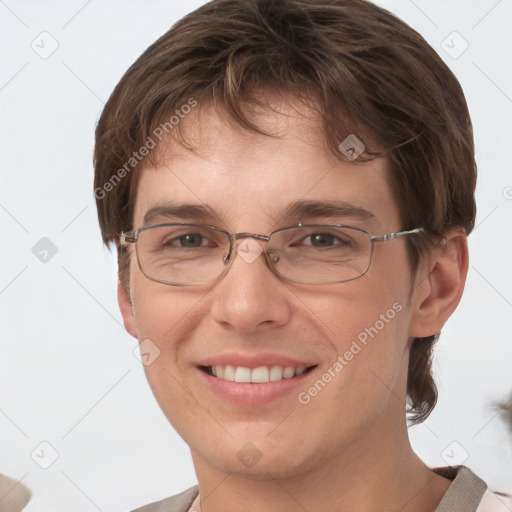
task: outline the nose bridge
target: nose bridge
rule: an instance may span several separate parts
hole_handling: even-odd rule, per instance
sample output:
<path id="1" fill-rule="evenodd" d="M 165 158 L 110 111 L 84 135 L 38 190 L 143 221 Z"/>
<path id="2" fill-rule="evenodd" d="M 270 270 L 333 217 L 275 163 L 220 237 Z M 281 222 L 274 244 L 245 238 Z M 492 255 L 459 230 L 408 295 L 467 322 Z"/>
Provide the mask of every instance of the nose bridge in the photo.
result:
<path id="1" fill-rule="evenodd" d="M 234 259 L 234 253 L 248 264 L 252 264 L 262 253 L 266 256 L 269 236 L 262 235 L 251 233 L 243 232 L 241 233 L 236 233 L 232 235 L 232 259 Z M 237 240 L 241 240 L 241 243 L 237 244 Z M 263 242 L 264 244 L 258 243 Z"/>
<path id="2" fill-rule="evenodd" d="M 231 241 L 231 249 L 229 254 L 226 259 L 231 265 L 235 257 L 235 253 L 247 263 L 252 263 L 263 253 L 266 257 L 268 246 L 269 236 L 245 232 L 235 233 L 230 235 Z M 265 246 L 263 248 L 259 242 L 264 242 Z M 243 241 L 239 244 L 235 243 L 239 240 Z M 274 271 L 271 267 L 270 271 Z"/>
<path id="3" fill-rule="evenodd" d="M 261 241 L 268 242 L 269 240 L 269 236 L 251 233 L 246 232 L 242 232 L 240 233 L 235 233 L 233 236 L 234 241 L 241 239 L 253 238 L 254 239 Z"/>
<path id="4" fill-rule="evenodd" d="M 230 272 L 225 274 L 222 281 L 218 283 L 215 293 L 217 297 L 212 310 L 213 317 L 219 322 L 225 325 L 229 325 L 242 332 L 253 332 L 259 328 L 284 325 L 290 318 L 290 307 L 287 296 L 283 289 L 279 288 L 278 279 L 272 267 L 267 260 L 260 261 L 259 256 L 266 255 L 266 249 L 261 242 L 268 242 L 269 236 L 243 232 L 232 235 L 232 248 L 236 255 L 230 262 Z M 242 241 L 235 246 L 237 240 Z"/>

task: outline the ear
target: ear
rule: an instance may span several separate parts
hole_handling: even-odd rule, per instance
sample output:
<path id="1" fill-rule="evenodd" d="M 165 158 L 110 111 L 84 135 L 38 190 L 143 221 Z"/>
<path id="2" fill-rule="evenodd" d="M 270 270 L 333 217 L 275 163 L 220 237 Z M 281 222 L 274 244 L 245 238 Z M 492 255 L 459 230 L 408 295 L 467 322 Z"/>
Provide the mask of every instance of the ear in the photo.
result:
<path id="1" fill-rule="evenodd" d="M 442 241 L 433 249 L 420 266 L 416 275 L 415 287 L 413 291 L 409 336 L 413 338 L 430 336 L 439 333 L 446 322 L 458 305 L 464 289 L 469 263 L 466 233 L 460 229 L 455 229 L 446 233 Z"/>
<path id="2" fill-rule="evenodd" d="M 135 319 L 133 311 L 133 306 L 129 295 L 129 291 L 119 280 L 118 285 L 117 292 L 118 302 L 122 316 L 123 316 L 124 325 L 129 334 L 131 334 L 134 338 L 138 339 L 137 330 L 135 324 Z"/>

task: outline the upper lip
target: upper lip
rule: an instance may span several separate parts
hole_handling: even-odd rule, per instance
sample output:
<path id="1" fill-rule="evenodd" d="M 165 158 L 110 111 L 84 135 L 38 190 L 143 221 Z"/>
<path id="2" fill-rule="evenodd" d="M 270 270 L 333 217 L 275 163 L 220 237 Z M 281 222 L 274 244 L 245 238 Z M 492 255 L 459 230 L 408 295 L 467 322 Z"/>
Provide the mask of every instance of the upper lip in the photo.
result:
<path id="1" fill-rule="evenodd" d="M 254 355 L 238 353 L 225 353 L 202 360 L 199 365 L 203 367 L 221 365 L 231 365 L 237 367 L 257 368 L 263 366 L 274 366 L 278 365 L 284 367 L 291 367 L 295 368 L 315 366 L 317 363 L 310 360 L 301 360 L 277 354 L 266 353 L 262 353 Z"/>

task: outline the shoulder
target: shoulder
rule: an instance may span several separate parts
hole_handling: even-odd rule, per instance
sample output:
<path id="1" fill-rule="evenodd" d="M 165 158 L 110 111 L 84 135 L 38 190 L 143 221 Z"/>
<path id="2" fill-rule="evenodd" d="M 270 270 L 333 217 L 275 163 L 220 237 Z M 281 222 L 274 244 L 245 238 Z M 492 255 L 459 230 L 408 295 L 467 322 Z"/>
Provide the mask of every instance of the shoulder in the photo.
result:
<path id="1" fill-rule="evenodd" d="M 188 511 L 199 492 L 198 486 L 194 486 L 179 494 L 154 503 L 144 506 L 131 512 L 188 512 Z"/>
<path id="2" fill-rule="evenodd" d="M 462 511 L 489 512 L 512 512 L 512 497 L 504 493 L 496 492 L 489 490 L 486 483 L 465 466 L 454 466 L 456 467 L 434 468 L 434 472 L 452 480 L 452 483 L 439 504 L 435 512 L 451 512 Z"/>

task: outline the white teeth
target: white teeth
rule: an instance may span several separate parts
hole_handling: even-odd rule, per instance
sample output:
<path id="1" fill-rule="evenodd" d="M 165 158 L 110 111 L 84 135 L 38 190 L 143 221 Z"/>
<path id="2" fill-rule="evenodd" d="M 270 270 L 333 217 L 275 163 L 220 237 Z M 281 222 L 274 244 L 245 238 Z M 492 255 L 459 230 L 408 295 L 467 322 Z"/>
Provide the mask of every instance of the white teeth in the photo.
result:
<path id="1" fill-rule="evenodd" d="M 243 367 L 237 367 L 235 373 L 234 378 L 235 382 L 243 383 L 247 383 L 251 382 L 251 371 L 249 368 Z"/>
<path id="2" fill-rule="evenodd" d="M 277 381 L 282 380 L 283 376 L 283 370 L 281 366 L 272 366 L 270 369 L 269 376 L 269 380 L 272 381 Z"/>
<path id="3" fill-rule="evenodd" d="M 224 368 L 224 374 L 222 378 L 225 380 L 230 381 L 234 381 L 235 379 L 235 367 L 231 365 L 226 365 Z M 219 366 L 218 364 L 217 369 L 218 371 Z"/>
<path id="4" fill-rule="evenodd" d="M 256 383 L 264 383 L 269 382 L 269 371 L 267 367 L 265 366 L 261 366 L 263 367 L 254 368 L 251 372 L 251 382 Z"/>
<path id="5" fill-rule="evenodd" d="M 274 382 L 302 375 L 308 368 L 304 366 L 296 368 L 292 367 L 283 367 L 279 365 L 269 366 L 263 366 L 252 369 L 245 367 L 229 365 L 216 365 L 210 367 L 212 374 L 218 378 L 229 381 L 234 381 L 240 383 L 263 383 Z"/>
<path id="6" fill-rule="evenodd" d="M 285 367 L 283 371 L 283 378 L 288 379 L 293 377 L 295 373 L 295 369 L 292 367 Z"/>

